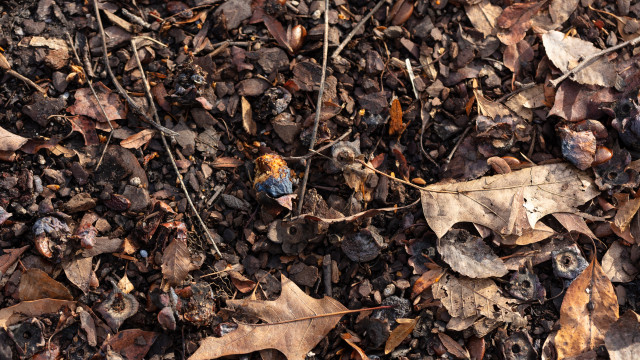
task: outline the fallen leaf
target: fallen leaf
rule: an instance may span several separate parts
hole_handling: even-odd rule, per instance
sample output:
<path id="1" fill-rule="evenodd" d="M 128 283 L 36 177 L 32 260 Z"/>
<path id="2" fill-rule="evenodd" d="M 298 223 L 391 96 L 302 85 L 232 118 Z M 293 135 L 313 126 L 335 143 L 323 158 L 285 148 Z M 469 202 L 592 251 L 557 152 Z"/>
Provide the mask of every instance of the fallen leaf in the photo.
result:
<path id="1" fill-rule="evenodd" d="M 412 319 L 407 319 L 401 318 L 395 320 L 398 324 L 391 332 L 385 344 L 385 354 L 391 353 L 397 346 L 401 344 L 404 339 L 411 333 L 417 324 L 419 317 Z"/>
<path id="2" fill-rule="evenodd" d="M 497 35 L 501 42 L 507 45 L 513 45 L 524 39 L 527 31 L 531 26 L 531 19 L 547 1 L 538 1 L 540 2 L 521 3 L 517 3 L 507 7 L 503 11 L 496 20 L 496 24 L 500 31 L 498 31 Z"/>
<path id="3" fill-rule="evenodd" d="M 122 292 L 127 294 L 134 290 L 134 286 L 128 278 L 127 274 L 125 273 L 123 277 L 118 281 L 118 287 Z"/>
<path id="4" fill-rule="evenodd" d="M 105 340 L 100 349 L 106 354 L 108 349 L 114 352 L 118 355 L 127 360 L 142 360 L 146 355 L 158 336 L 158 333 L 149 331 L 145 331 L 138 329 L 127 329 L 119 332 Z"/>
<path id="5" fill-rule="evenodd" d="M 84 294 L 88 293 L 91 281 L 92 271 L 93 273 L 92 264 L 92 257 L 77 257 L 62 263 L 62 266 L 66 275 L 70 282 L 77 286 Z"/>
<path id="6" fill-rule="evenodd" d="M 344 333 L 339 336 L 348 344 L 354 349 L 355 353 L 357 356 L 357 360 L 368 360 L 369 358 L 366 354 L 356 343 L 354 337 L 349 333 Z"/>
<path id="7" fill-rule="evenodd" d="M 452 354 L 455 358 L 462 359 L 470 359 L 470 353 L 456 341 L 446 334 L 438 332 L 438 337 L 448 352 Z"/>
<path id="8" fill-rule="evenodd" d="M 555 26 L 558 26 L 565 22 L 577 8 L 579 0 L 552 0 L 549 6 L 549 14 Z"/>
<path id="9" fill-rule="evenodd" d="M 480 237 L 474 235 L 463 229 L 452 229 L 438 240 L 437 247 L 444 261 L 451 266 L 451 269 L 467 277 L 476 278 L 501 277 L 507 274 L 508 271 L 502 261 Z"/>
<path id="10" fill-rule="evenodd" d="M 617 96 L 612 88 L 605 88 L 598 90 L 592 90 L 573 81 L 566 80 L 561 83 L 556 92 L 553 106 L 548 115 L 548 116 L 557 115 L 569 121 L 575 122 L 587 119 L 595 119 L 599 118 L 604 114 L 601 108 L 604 103 L 611 103 L 615 101 Z"/>
<path id="11" fill-rule="evenodd" d="M 120 142 L 120 146 L 124 148 L 131 149 L 137 149 L 144 146 L 149 143 L 149 142 L 153 137 L 156 133 L 156 130 L 152 129 L 145 129 L 141 131 L 128 137 Z"/>
<path id="12" fill-rule="evenodd" d="M 405 130 L 406 126 L 403 122 L 403 114 L 400 102 L 397 98 L 393 99 L 390 111 L 389 131 L 389 135 L 394 136 L 400 136 Z"/>
<path id="13" fill-rule="evenodd" d="M 236 168 L 243 165 L 244 163 L 245 162 L 237 158 L 229 157 L 219 157 L 211 163 L 210 164 L 211 167 L 216 168 Z"/>
<path id="14" fill-rule="evenodd" d="M 240 273 L 236 271 L 228 271 L 229 276 L 234 286 L 242 293 L 249 293 L 255 288 L 256 284 L 255 282 L 247 278 Z"/>
<path id="15" fill-rule="evenodd" d="M 53 279 L 45 272 L 36 268 L 28 269 L 22 273 L 18 290 L 18 296 L 21 301 L 29 301 L 49 298 L 53 299 L 74 300 L 69 290 L 61 283 Z"/>
<path id="16" fill-rule="evenodd" d="M 239 324 L 236 330 L 222 337 L 208 337 L 202 341 L 199 348 L 188 360 L 195 360 L 215 359 L 224 356 L 243 354 L 265 349 L 275 349 L 280 351 L 290 360 L 304 359 L 307 353 L 321 341 L 326 335 L 338 322 L 343 315 L 339 313 L 347 310 L 342 304 L 332 298 L 315 299 L 307 295 L 290 280 L 281 276 L 282 289 L 280 297 L 274 301 L 240 300 L 227 300 L 227 305 L 233 308 L 240 308 L 244 311 L 252 314 L 263 320 L 267 324 Z"/>
<path id="17" fill-rule="evenodd" d="M 496 328 L 501 323 L 512 323 L 516 326 L 526 325 L 526 320 L 513 308 L 518 301 L 502 296 L 501 291 L 491 279 L 472 279 L 464 277 L 457 278 L 451 274 L 446 274 L 440 281 L 433 285 L 432 290 L 435 299 L 439 299 L 452 317 L 448 324 L 448 328 L 455 322 L 462 322 L 465 326 L 457 329 L 461 330 L 483 319 L 488 320 Z"/>
<path id="18" fill-rule="evenodd" d="M 602 259 L 602 268 L 604 272 L 612 282 L 620 282 L 624 283 L 633 281 L 638 273 L 640 271 L 632 259 L 630 253 L 631 247 L 623 245 L 620 240 L 613 242 L 605 254 Z"/>
<path id="19" fill-rule="evenodd" d="M 67 300 L 51 299 L 47 298 L 33 301 L 24 301 L 12 306 L 0 309 L 0 328 L 7 329 L 7 327 L 20 322 L 31 317 L 35 317 L 45 314 L 56 313 L 61 309 L 65 307 L 75 310 L 76 306 L 76 302 Z"/>
<path id="20" fill-rule="evenodd" d="M 588 236 L 593 239 L 597 238 L 596 237 L 586 223 L 583 217 L 579 215 L 570 213 L 554 213 L 553 216 L 566 230 L 570 232 L 574 231 Z"/>
<path id="21" fill-rule="evenodd" d="M 3 249 L 4 254 L 0 256 L 0 281 L 3 276 L 16 262 L 20 257 L 30 246 L 27 245 L 20 248 L 10 249 Z M 12 214 L 3 211 L 5 210 L 1 207 L 0 207 L 0 225 Z"/>
<path id="22" fill-rule="evenodd" d="M 515 81 L 518 76 L 519 76 L 522 65 L 532 61 L 534 58 L 534 54 L 533 50 L 527 41 L 523 40 L 518 42 L 507 46 L 503 54 L 503 61 L 504 65 L 508 68 L 514 73 L 512 79 L 512 88 Z"/>
<path id="23" fill-rule="evenodd" d="M 0 128 L 0 151 L 7 151 L 12 152 L 17 150 L 27 143 L 28 139 L 10 132 L 1 127 Z"/>
<path id="24" fill-rule="evenodd" d="M 251 105 L 247 99 L 243 96 L 241 99 L 241 105 L 242 121 L 243 127 L 248 134 L 252 135 L 256 135 L 257 131 L 257 126 L 255 122 L 252 117 L 252 112 Z"/>
<path id="25" fill-rule="evenodd" d="M 438 267 L 438 268 L 429 270 L 423 273 L 415 282 L 412 288 L 411 298 L 414 298 L 421 293 L 426 290 L 430 288 L 434 283 L 438 282 L 445 272 L 443 268 Z"/>
<path id="26" fill-rule="evenodd" d="M 465 6 L 465 10 L 468 18 L 476 29 L 483 33 L 485 37 L 492 34 L 495 34 L 496 30 L 495 28 L 497 19 L 503 10 L 498 6 L 494 5 L 488 0 L 483 0 L 477 3 Z"/>
<path id="27" fill-rule="evenodd" d="M 126 118 L 127 111 L 125 105 L 120 98 L 118 94 L 113 92 L 100 82 L 94 83 L 94 88 L 98 96 L 100 103 L 104 109 L 107 116 L 106 120 L 89 87 L 80 89 L 75 92 L 75 103 L 67 108 L 68 112 L 75 115 L 84 115 L 101 122 L 111 121 Z"/>
<path id="28" fill-rule="evenodd" d="M 594 259 L 590 264 L 571 284 L 565 293 L 560 312 L 560 317 L 558 321 L 559 329 L 555 337 L 555 344 L 559 360 L 571 356 L 576 356 L 590 350 L 594 350 L 599 346 L 603 344 L 605 335 L 610 326 L 615 323 L 619 316 L 618 302 L 613 286 L 598 262 Z"/>
<path id="29" fill-rule="evenodd" d="M 73 117 L 67 117 L 72 126 L 72 130 L 78 132 L 83 136 L 86 146 L 90 146 L 99 144 L 100 142 L 97 135 L 95 121 L 85 116 L 79 116 Z"/>
<path id="30" fill-rule="evenodd" d="M 558 212 L 576 212 L 578 206 L 597 196 L 599 192 L 593 181 L 584 173 L 577 170 L 568 164 L 561 163 L 531 167 L 502 175 L 497 175 L 470 181 L 450 184 L 436 184 L 425 187 L 421 192 L 423 211 L 428 224 L 440 239 L 455 223 L 468 222 L 483 225 L 497 232 L 506 227 L 512 211 L 513 198 L 518 189 L 522 188 L 524 202 L 522 206 L 530 226 L 534 229 L 538 220 L 547 215 Z"/>
<path id="31" fill-rule="evenodd" d="M 640 323 L 640 316 L 631 310 L 627 310 L 609 329 L 606 334 L 604 339 L 610 360 L 635 360 L 640 352 Z"/>
<path id="32" fill-rule="evenodd" d="M 640 196 L 639 198 L 631 199 L 625 202 L 619 206 L 614 219 L 614 224 L 619 230 L 623 232 L 627 230 L 633 218 L 636 214 L 640 208 Z"/>
<path id="33" fill-rule="evenodd" d="M 264 14 L 263 19 L 264 23 L 269 32 L 275 39 L 279 45 L 286 49 L 292 55 L 294 52 L 287 40 L 287 34 L 282 24 L 275 18 L 269 15 Z"/>
<path id="34" fill-rule="evenodd" d="M 186 242 L 176 237 L 171 242 L 165 249 L 162 256 L 162 274 L 169 284 L 174 285 L 179 285 L 185 280 L 189 272 L 192 268 L 190 253 L 189 248 Z"/>
<path id="35" fill-rule="evenodd" d="M 554 65 L 564 73 L 568 72 L 572 68 L 578 65 L 580 61 L 595 53 L 601 51 L 590 42 L 577 38 L 565 36 L 563 33 L 556 31 L 550 31 L 542 35 L 543 44 L 548 57 Z M 609 61 L 606 56 L 601 56 L 578 72 L 570 76 L 571 79 L 583 84 L 596 85 L 608 87 L 615 85 L 616 73 L 615 68 Z"/>

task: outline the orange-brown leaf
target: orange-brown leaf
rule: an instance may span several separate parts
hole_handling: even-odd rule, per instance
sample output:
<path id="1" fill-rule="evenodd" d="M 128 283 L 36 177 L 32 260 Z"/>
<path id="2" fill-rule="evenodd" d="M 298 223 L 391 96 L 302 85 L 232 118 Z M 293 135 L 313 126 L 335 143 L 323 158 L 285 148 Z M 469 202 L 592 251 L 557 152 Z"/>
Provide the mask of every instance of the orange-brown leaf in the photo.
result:
<path id="1" fill-rule="evenodd" d="M 419 318 L 418 316 L 414 319 L 397 319 L 398 324 L 394 330 L 390 334 L 390 335 L 385 344 L 385 354 L 388 354 L 394 350 L 397 346 L 401 344 L 404 339 L 412 332 L 416 325 Z"/>
<path id="2" fill-rule="evenodd" d="M 125 139 L 121 141 L 120 145 L 125 148 L 130 149 L 136 149 L 141 147 L 145 145 L 152 139 L 156 132 L 156 130 L 150 129 L 145 129 L 132 135 Z"/>
<path id="3" fill-rule="evenodd" d="M 348 333 L 344 333 L 340 335 L 342 339 L 350 345 L 354 350 L 356 355 L 357 355 L 356 359 L 359 360 L 367 360 L 369 359 L 365 352 L 358 346 L 354 340 L 352 335 Z M 353 356 L 350 358 L 354 358 Z"/>
<path id="4" fill-rule="evenodd" d="M 403 115 L 401 106 L 400 102 L 397 98 L 392 101 L 390 112 L 389 135 L 394 136 L 400 136 L 405 129 L 405 125 L 403 123 Z"/>
<path id="5" fill-rule="evenodd" d="M 449 353 L 453 354 L 456 358 L 465 359 L 469 359 L 470 357 L 469 352 L 457 342 L 449 336 L 443 333 L 437 333 L 440 340 Z"/>
<path id="6" fill-rule="evenodd" d="M 606 275 L 595 258 L 591 263 L 571 284 L 567 290 L 560 310 L 559 329 L 555 337 L 556 350 L 559 359 L 578 355 L 590 350 L 593 350 L 604 343 L 604 337 L 608 329 L 619 318 L 619 307 L 612 283 Z"/>
<path id="7" fill-rule="evenodd" d="M 411 297 L 414 298 L 425 290 L 431 287 L 435 283 L 440 280 L 440 279 L 445 272 L 443 268 L 438 267 L 437 269 L 433 269 L 428 271 L 424 273 L 418 278 L 414 284 L 412 291 Z"/>

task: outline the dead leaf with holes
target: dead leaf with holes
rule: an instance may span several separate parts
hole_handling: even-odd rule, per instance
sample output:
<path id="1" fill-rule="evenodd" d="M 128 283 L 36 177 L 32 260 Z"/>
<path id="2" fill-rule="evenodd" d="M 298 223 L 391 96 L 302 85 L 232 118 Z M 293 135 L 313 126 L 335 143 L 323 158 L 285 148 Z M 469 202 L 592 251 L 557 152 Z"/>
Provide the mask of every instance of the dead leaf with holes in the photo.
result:
<path id="1" fill-rule="evenodd" d="M 483 33 L 484 36 L 492 35 L 496 33 L 496 21 L 502 11 L 501 7 L 491 4 L 490 0 L 483 0 L 477 3 L 465 5 L 465 11 L 468 18 L 476 29 Z"/>
<path id="2" fill-rule="evenodd" d="M 593 180 L 586 174 L 565 163 L 559 163 L 532 167 L 506 174 L 491 176 L 465 182 L 429 185 L 421 190 L 421 198 L 424 215 L 429 225 L 440 239 L 455 223 L 468 222 L 485 226 L 504 236 L 515 234 L 520 230 L 525 230 L 524 225 L 515 226 L 519 216 L 524 216 L 530 227 L 535 229 L 537 221 L 546 215 L 561 212 L 576 213 L 577 207 L 600 194 Z M 519 201 L 521 195 L 523 201 Z"/>
<path id="3" fill-rule="evenodd" d="M 527 324 L 526 319 L 515 310 L 516 300 L 502 296 L 500 288 L 491 279 L 472 279 L 465 277 L 458 278 L 451 274 L 445 274 L 441 280 L 432 286 L 433 298 L 440 300 L 452 318 L 447 325 L 448 329 L 461 331 L 472 325 L 477 336 L 481 337 L 503 323 L 509 323 L 517 327 L 521 327 Z"/>
<path id="4" fill-rule="evenodd" d="M 605 336 L 611 325 L 615 323 L 619 316 L 619 308 L 617 298 L 612 284 L 597 261 L 593 259 L 589 266 L 574 280 L 566 291 L 560 311 L 560 318 L 557 323 L 560 327 L 554 339 L 557 354 L 559 359 L 575 356 L 597 348 L 604 343 Z"/>
<path id="5" fill-rule="evenodd" d="M 446 235 L 439 239 L 437 244 L 438 252 L 441 254 L 443 261 L 450 265 L 453 270 L 465 276 L 476 278 L 501 277 L 507 274 L 508 271 L 504 263 L 480 237 L 472 234 L 468 231 L 463 229 L 451 229 Z"/>
<path id="6" fill-rule="evenodd" d="M 348 310 L 341 303 L 332 298 L 314 299 L 306 294 L 290 280 L 282 276 L 282 291 L 280 296 L 276 301 L 240 300 L 227 300 L 227 305 L 234 309 L 250 314 L 262 320 L 265 324 L 239 324 L 236 330 L 221 337 L 209 337 L 203 340 L 198 349 L 188 360 L 197 360 L 214 359 L 224 356 L 248 353 L 265 349 L 276 349 L 286 356 L 290 360 L 304 359 L 307 353 L 315 347 L 338 322 L 343 315 L 339 313 Z"/>

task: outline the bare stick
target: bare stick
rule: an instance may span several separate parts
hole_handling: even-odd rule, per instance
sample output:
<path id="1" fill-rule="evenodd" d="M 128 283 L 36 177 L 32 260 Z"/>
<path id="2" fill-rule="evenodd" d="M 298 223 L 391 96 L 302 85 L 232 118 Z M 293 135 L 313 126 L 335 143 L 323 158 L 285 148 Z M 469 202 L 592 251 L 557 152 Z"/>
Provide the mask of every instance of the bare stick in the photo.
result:
<path id="1" fill-rule="evenodd" d="M 465 129 L 463 133 L 448 156 L 445 161 L 445 164 L 442 170 L 443 172 L 447 170 L 450 162 L 458 148 L 468 133 L 471 129 L 471 125 Z"/>
<path id="2" fill-rule="evenodd" d="M 333 53 L 331 57 L 336 58 L 341 52 L 348 43 L 354 36 L 357 31 L 372 17 L 380 8 L 387 0 L 380 0 L 375 6 L 352 30 Z M 328 12 L 328 7 L 325 7 L 325 14 L 327 10 Z"/>
<path id="3" fill-rule="evenodd" d="M 328 36 L 329 24 L 328 20 L 329 4 L 329 0 L 325 0 L 324 23 L 323 55 L 322 70 L 320 84 L 317 101 L 315 117 L 310 142 L 309 150 L 313 151 L 316 142 L 317 132 L 319 125 L 322 106 L 322 99 L 325 85 L 328 51 Z M 300 189 L 298 206 L 297 209 L 297 214 L 301 213 L 304 201 L 304 197 L 308 180 L 311 163 L 311 158 L 309 158 L 306 164 L 304 175 Z"/>
<path id="4" fill-rule="evenodd" d="M 167 142 L 165 134 L 160 133 L 163 145 L 170 159 L 172 165 L 188 203 L 194 213 L 207 237 L 218 255 L 223 256 L 219 250 L 215 241 L 201 217 L 198 211 L 193 203 L 190 195 L 186 187 L 183 179 L 180 173 L 170 148 Z M 136 44 L 136 38 L 131 39 L 131 43 L 136 61 L 138 67 L 141 73 L 141 78 L 145 89 L 145 93 L 151 109 L 154 118 L 156 122 L 159 122 L 159 118 L 147 79 L 138 54 Z"/>
<path id="5" fill-rule="evenodd" d="M 47 90 L 43 88 L 31 80 L 27 78 L 19 73 L 11 69 L 7 70 L 6 69 L 6 73 L 20 80 L 21 80 L 43 94 L 47 94 Z"/>
<path id="6" fill-rule="evenodd" d="M 350 134 L 352 131 L 352 129 L 349 129 L 349 130 L 336 139 L 316 150 L 311 151 L 305 155 L 301 156 L 289 157 L 283 157 L 284 160 L 289 161 L 302 161 L 314 156 L 332 146 L 336 143 L 340 141 Z"/>
<path id="7" fill-rule="evenodd" d="M 601 56 L 605 55 L 628 45 L 636 46 L 640 41 L 640 36 L 635 38 L 624 42 L 612 47 L 603 50 L 593 54 L 587 57 L 583 60 L 575 67 L 558 78 L 550 81 L 549 83 L 555 88 L 564 80 L 568 77 L 578 72 L 586 67 Z"/>
<path id="8" fill-rule="evenodd" d="M 124 97 L 134 113 L 142 119 L 149 123 L 162 133 L 171 136 L 177 136 L 178 134 L 174 131 L 167 128 L 161 125 L 157 122 L 147 116 L 137 103 L 135 103 L 124 88 L 120 84 L 116 78 L 109 64 L 108 54 L 106 44 L 106 37 L 103 26 L 98 7 L 97 0 L 93 0 L 95 15 L 97 19 L 102 40 L 103 60 L 107 71 L 114 85 L 120 94 L 120 95 Z"/>
<path id="9" fill-rule="evenodd" d="M 82 64 L 82 62 L 76 50 L 72 39 L 69 33 L 66 31 L 67 40 L 72 49 L 79 66 L 81 67 L 84 73 L 87 78 L 87 82 L 94 97 L 101 111 L 111 130 L 108 137 L 98 162 L 94 170 L 98 170 L 102 162 L 108 148 L 110 142 L 113 135 L 114 130 L 113 126 L 110 121 L 103 106 L 100 101 L 94 88 L 92 84 L 92 80 L 88 76 L 86 71 Z"/>

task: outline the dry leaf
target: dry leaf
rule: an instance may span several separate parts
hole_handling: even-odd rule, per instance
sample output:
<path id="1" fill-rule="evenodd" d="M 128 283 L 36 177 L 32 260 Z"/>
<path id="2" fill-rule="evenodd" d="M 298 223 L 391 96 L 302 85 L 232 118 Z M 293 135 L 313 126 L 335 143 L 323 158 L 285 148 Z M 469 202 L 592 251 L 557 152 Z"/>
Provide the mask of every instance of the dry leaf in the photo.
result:
<path id="1" fill-rule="evenodd" d="M 504 228 L 508 226 L 515 194 L 521 189 L 524 201 L 519 210 L 523 210 L 532 229 L 540 219 L 546 215 L 558 212 L 577 212 L 576 207 L 597 196 L 599 192 L 593 181 L 584 173 L 577 170 L 568 164 L 561 163 L 532 167 L 506 174 L 492 176 L 470 181 L 450 184 L 433 184 L 422 189 L 421 197 L 424 214 L 429 225 L 440 239 L 455 224 L 461 222 L 469 222 L 485 226 L 499 233 Z"/>
<path id="2" fill-rule="evenodd" d="M 549 14 L 555 26 L 558 26 L 565 22 L 577 8 L 579 0 L 552 0 L 549 6 Z"/>
<path id="3" fill-rule="evenodd" d="M 412 291 L 411 298 L 414 298 L 421 293 L 426 290 L 430 288 L 434 283 L 438 282 L 445 272 L 443 268 L 438 267 L 438 268 L 427 271 L 422 274 L 415 282 L 413 286 Z"/>
<path id="4" fill-rule="evenodd" d="M 640 316 L 631 310 L 627 310 L 609 329 L 605 336 L 605 343 L 610 359 L 611 360 L 636 360 L 640 351 Z"/>
<path id="5" fill-rule="evenodd" d="M 453 322 L 463 323 L 464 327 L 458 329 L 462 330 L 485 317 L 496 328 L 501 322 L 512 323 L 517 326 L 523 326 L 527 321 L 512 308 L 512 304 L 517 304 L 516 300 L 507 298 L 501 295 L 501 290 L 492 280 L 484 279 L 457 278 L 451 274 L 446 274 L 440 281 L 433 285 L 432 290 L 435 299 L 439 299 L 452 317 L 448 325 L 449 329 Z"/>
<path id="6" fill-rule="evenodd" d="M 26 143 L 27 143 L 28 139 L 10 132 L 1 127 L 0 128 L 0 151 L 7 151 L 11 152 L 15 151 L 19 149 Z"/>
<path id="7" fill-rule="evenodd" d="M 438 333 L 438 337 L 446 349 L 450 353 L 455 357 L 459 359 L 470 359 L 470 353 L 456 341 L 446 334 L 444 333 Z"/>
<path id="8" fill-rule="evenodd" d="M 257 131 L 257 126 L 255 122 L 252 117 L 252 112 L 251 105 L 247 99 L 243 96 L 241 99 L 241 105 L 242 119 L 243 127 L 248 134 L 252 135 L 256 135 Z"/>
<path id="9" fill-rule="evenodd" d="M 294 52 L 287 40 L 287 34 L 282 24 L 275 18 L 269 15 L 264 15 L 263 18 L 264 23 L 268 31 L 273 36 L 280 46 L 284 47 L 290 54 L 293 54 Z"/>
<path id="10" fill-rule="evenodd" d="M 397 98 L 393 99 L 390 111 L 389 131 L 389 135 L 394 136 L 400 136 L 403 132 L 407 126 L 403 122 L 403 114 L 400 102 Z"/>
<path id="11" fill-rule="evenodd" d="M 349 333 L 342 333 L 344 334 L 340 334 L 341 338 L 354 349 L 355 353 L 357 356 L 356 360 L 368 360 L 369 358 L 363 350 L 357 345 L 353 335 Z"/>
<path id="12" fill-rule="evenodd" d="M 531 26 L 531 19 L 547 1 L 539 1 L 541 2 L 520 3 L 514 4 L 504 9 L 496 21 L 497 27 L 501 29 L 497 35 L 501 42 L 502 42 L 506 45 L 513 45 L 524 39 L 527 31 Z"/>
<path id="13" fill-rule="evenodd" d="M 492 119 L 499 117 L 511 116 L 512 114 L 509 108 L 502 104 L 497 102 L 494 102 L 484 97 L 482 91 L 478 89 L 474 89 L 474 93 L 478 106 L 478 110 L 479 114 L 490 117 Z"/>
<path id="14" fill-rule="evenodd" d="M 483 0 L 475 4 L 465 6 L 465 10 L 468 18 L 476 29 L 483 33 L 485 37 L 496 32 L 495 25 L 496 27 L 496 20 L 503 10 L 498 6 L 492 5 L 489 0 Z"/>
<path id="15" fill-rule="evenodd" d="M 404 339 L 412 332 L 416 325 L 420 317 L 417 317 L 413 319 L 404 319 L 400 318 L 395 321 L 399 324 L 395 328 L 390 334 L 385 344 L 385 354 L 391 353 L 397 346 L 401 344 Z"/>
<path id="16" fill-rule="evenodd" d="M 145 331 L 138 329 L 129 329 L 121 331 L 105 340 L 101 347 L 101 351 L 106 354 L 108 349 L 120 356 L 120 359 L 133 360 L 143 360 L 145 356 L 159 335 L 155 332 Z M 117 357 L 113 357 L 107 356 L 107 359 L 118 359 Z"/>
<path id="17" fill-rule="evenodd" d="M 211 167 L 216 168 L 235 168 L 243 165 L 244 163 L 245 162 L 237 158 L 229 157 L 219 157 L 211 163 L 210 164 Z"/>
<path id="18" fill-rule="evenodd" d="M 156 133 L 156 130 L 150 129 L 145 129 L 132 135 L 125 139 L 120 142 L 120 144 L 123 148 L 132 149 L 136 149 L 146 145 L 153 137 Z"/>
<path id="19" fill-rule="evenodd" d="M 639 270 L 632 260 L 630 252 L 630 247 L 624 245 L 619 241 L 615 241 L 609 248 L 602 259 L 602 269 L 609 279 L 613 282 L 622 282 L 624 283 L 633 281 L 638 273 Z"/>
<path id="20" fill-rule="evenodd" d="M 123 277 L 119 280 L 117 285 L 120 290 L 124 293 L 128 294 L 129 293 L 135 289 L 134 286 L 128 278 L 127 274 L 125 273 Z"/>
<path id="21" fill-rule="evenodd" d="M 186 242 L 176 237 L 171 242 L 166 248 L 163 253 L 162 260 L 162 274 L 169 284 L 174 285 L 179 285 L 185 280 L 189 272 L 192 268 L 190 252 Z"/>
<path id="22" fill-rule="evenodd" d="M 282 275 L 282 291 L 280 296 L 276 301 L 236 300 L 227 300 L 227 305 L 251 313 L 267 323 L 265 324 L 239 324 L 236 330 L 222 337 L 208 337 L 202 341 L 198 350 L 188 360 L 203 360 L 238 354 L 244 354 L 264 349 L 276 349 L 283 353 L 289 360 L 295 360 L 304 359 L 307 353 L 316 346 L 338 322 L 342 316 L 339 312 L 348 310 L 334 298 L 315 299 L 307 295 L 290 280 Z"/>
<path id="23" fill-rule="evenodd" d="M 608 329 L 619 318 L 619 311 L 617 299 L 613 286 L 598 262 L 594 259 L 591 263 L 571 284 L 567 290 L 560 310 L 559 329 L 555 337 L 555 342 L 558 359 L 575 356 L 596 348 L 604 343 L 604 336 Z"/>
<path id="24" fill-rule="evenodd" d="M 47 298 L 33 301 L 28 301 L 22 302 L 16 305 L 0 309 L 0 328 L 7 329 L 7 327 L 20 322 L 31 317 L 35 317 L 45 314 L 56 313 L 65 306 L 75 311 L 76 305 L 75 301 L 52 299 Z"/>
<path id="25" fill-rule="evenodd" d="M 542 36 L 545 51 L 548 57 L 554 65 L 564 73 L 567 72 L 577 65 L 581 60 L 599 51 L 592 43 L 578 38 L 568 37 L 562 33 L 557 31 L 549 31 Z M 608 87 L 615 86 L 616 73 L 615 68 L 609 61 L 606 56 L 601 56 L 581 70 L 576 73 L 571 75 L 570 78 L 582 84 L 597 85 Z"/>
<path id="26" fill-rule="evenodd" d="M 70 282 L 77 286 L 84 294 L 88 293 L 91 281 L 92 271 L 93 273 L 92 264 L 92 257 L 77 257 L 72 259 L 69 261 L 61 263 L 65 273 Z"/>
<path id="27" fill-rule="evenodd" d="M 615 101 L 617 97 L 615 89 L 609 88 L 605 88 L 597 90 L 593 90 L 577 83 L 573 81 L 566 80 L 561 83 L 556 92 L 553 106 L 548 115 L 555 115 L 573 122 L 589 119 L 598 119 L 605 113 L 602 111 L 603 103 L 610 103 Z"/>
<path id="28" fill-rule="evenodd" d="M 438 252 L 441 254 L 443 261 L 450 265 L 453 270 L 467 277 L 476 278 L 501 277 L 507 274 L 508 271 L 503 262 L 481 238 L 470 233 L 463 229 L 452 229 L 439 239 L 437 244 Z"/>
<path id="29" fill-rule="evenodd" d="M 67 117 L 72 126 L 72 130 L 80 133 L 83 137 L 85 141 L 85 145 L 88 146 L 96 145 L 100 143 L 97 134 L 95 121 L 85 116 L 78 116 L 74 117 Z"/>
<path id="30" fill-rule="evenodd" d="M 61 283 L 53 279 L 45 272 L 36 268 L 26 270 L 22 273 L 18 290 L 19 299 L 22 301 L 28 301 L 49 298 L 53 299 L 72 300 L 73 298 L 69 290 Z"/>
<path id="31" fill-rule="evenodd" d="M 639 198 L 631 199 L 625 202 L 619 206 L 614 219 L 614 225 L 622 232 L 626 231 L 630 224 L 633 218 L 640 208 L 640 196 Z"/>
<path id="32" fill-rule="evenodd" d="M 75 115 L 84 115 L 101 122 L 107 122 L 93 95 L 89 88 L 83 88 L 75 91 L 75 101 L 74 105 L 68 107 L 67 111 Z M 103 84 L 97 81 L 94 85 L 100 103 L 104 109 L 108 119 L 110 121 L 126 118 L 126 109 L 125 105 L 120 98 L 118 94 L 113 92 Z"/>
<path id="33" fill-rule="evenodd" d="M 556 213 L 552 215 L 566 230 L 570 232 L 574 231 L 588 236 L 593 239 L 597 238 L 596 237 L 587 225 L 583 217 L 579 215 L 570 213 Z"/>

